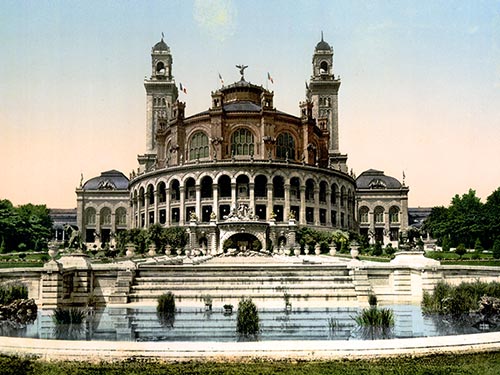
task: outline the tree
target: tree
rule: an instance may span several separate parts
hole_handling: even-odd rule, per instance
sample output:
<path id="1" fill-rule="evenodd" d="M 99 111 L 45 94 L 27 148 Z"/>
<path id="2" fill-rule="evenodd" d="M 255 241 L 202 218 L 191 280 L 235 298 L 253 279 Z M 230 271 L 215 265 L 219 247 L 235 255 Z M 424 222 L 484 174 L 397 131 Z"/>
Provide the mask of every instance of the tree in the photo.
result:
<path id="1" fill-rule="evenodd" d="M 483 215 L 485 219 L 486 223 L 485 234 L 482 238 L 483 242 L 482 244 L 487 248 L 491 248 L 496 238 L 500 238 L 500 220 L 498 219 L 500 216 L 500 187 L 491 194 L 491 195 L 487 197 L 486 202 L 483 209 Z"/>
<path id="2" fill-rule="evenodd" d="M 464 244 L 462 243 L 458 245 L 455 251 L 456 254 L 459 255 L 460 259 L 466 254 L 466 248 Z"/>
<path id="3" fill-rule="evenodd" d="M 497 238 L 494 242 L 493 246 L 493 250 L 492 251 L 494 259 L 500 259 L 500 239 Z"/>

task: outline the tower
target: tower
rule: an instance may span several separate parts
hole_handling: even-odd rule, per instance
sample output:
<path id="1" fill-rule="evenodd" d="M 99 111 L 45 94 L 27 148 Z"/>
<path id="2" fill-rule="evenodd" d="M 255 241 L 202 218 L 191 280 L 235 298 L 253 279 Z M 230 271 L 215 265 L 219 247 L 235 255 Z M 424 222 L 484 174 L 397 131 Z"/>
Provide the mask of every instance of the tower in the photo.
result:
<path id="1" fill-rule="evenodd" d="M 168 121 L 173 103 L 177 100 L 178 92 L 172 73 L 172 63 L 173 61 L 169 46 L 164 42 L 162 33 L 162 39 L 152 47 L 151 56 L 151 78 L 143 80 L 146 92 L 146 154 L 139 156 L 139 163 L 147 168 L 153 162 L 156 155 L 156 143 L 155 138 L 159 120 L 163 120 Z"/>
<path id="2" fill-rule="evenodd" d="M 333 70 L 333 49 L 323 38 L 323 33 L 321 33 L 321 40 L 316 45 L 312 60 L 313 71 L 308 88 L 308 96 L 313 103 L 313 116 L 318 123 L 321 122 L 326 123 L 330 138 L 328 151 L 329 155 L 329 164 L 347 173 L 346 161 L 348 156 L 340 154 L 339 147 L 338 116 L 338 93 L 340 85 L 340 79 L 335 77 Z"/>

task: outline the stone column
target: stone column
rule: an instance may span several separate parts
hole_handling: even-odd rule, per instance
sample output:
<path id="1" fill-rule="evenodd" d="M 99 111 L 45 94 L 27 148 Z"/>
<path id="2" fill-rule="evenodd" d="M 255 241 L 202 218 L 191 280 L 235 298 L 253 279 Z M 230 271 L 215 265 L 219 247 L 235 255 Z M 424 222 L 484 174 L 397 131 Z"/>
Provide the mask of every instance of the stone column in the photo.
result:
<path id="1" fill-rule="evenodd" d="M 165 205 L 166 215 L 166 227 L 169 227 L 171 223 L 170 214 L 170 205 L 171 197 L 170 195 L 171 193 L 169 188 L 166 188 L 166 201 Z"/>
<path id="2" fill-rule="evenodd" d="M 331 217 L 332 204 L 331 203 L 331 190 L 329 189 L 327 189 L 326 194 L 327 211 L 326 220 L 326 225 L 331 227 L 332 226 Z"/>
<path id="3" fill-rule="evenodd" d="M 159 190 L 155 190 L 154 193 L 155 198 L 154 203 L 154 221 L 155 223 L 159 223 L 159 215 L 158 208 L 160 195 Z"/>
<path id="4" fill-rule="evenodd" d="M 218 188 L 217 184 L 213 184 L 212 187 L 213 203 L 212 208 L 212 210 L 216 215 L 218 219 L 219 214 L 218 203 Z"/>
<path id="5" fill-rule="evenodd" d="M 249 210 L 250 210 L 255 213 L 255 191 L 254 192 L 255 184 L 252 182 L 250 182 L 249 185 Z"/>
<path id="6" fill-rule="evenodd" d="M 306 224 L 306 199 L 305 195 L 306 187 L 302 185 L 300 187 L 300 205 L 299 220 L 299 224 L 304 225 Z"/>
<path id="7" fill-rule="evenodd" d="M 145 217 L 144 224 L 145 222 L 145 227 L 148 227 L 150 223 L 149 222 L 149 194 L 147 190 L 146 189 L 145 196 L 145 202 L 144 213 Z"/>
<path id="8" fill-rule="evenodd" d="M 313 192 L 314 196 L 314 225 L 318 226 L 319 224 L 320 226 L 319 213 L 319 188 L 317 187 L 315 187 Z"/>
<path id="9" fill-rule="evenodd" d="M 267 215 L 269 220 L 271 217 L 271 212 L 273 212 L 273 185 L 272 183 L 268 183 L 267 186 Z"/>
<path id="10" fill-rule="evenodd" d="M 237 201 L 237 197 L 236 190 L 237 185 L 236 182 L 231 182 L 231 207 L 235 206 Z"/>
<path id="11" fill-rule="evenodd" d="M 185 224 L 184 220 L 185 206 L 184 208 L 185 202 L 185 196 L 184 192 L 185 190 L 184 186 L 180 186 L 179 188 L 180 192 L 180 199 L 179 218 L 179 223 L 180 225 L 184 225 Z"/>
<path id="12" fill-rule="evenodd" d="M 370 232 L 374 234 L 375 232 L 375 220 L 374 211 L 370 211 L 368 214 L 369 218 L 368 217 L 369 223 L 369 232 Z M 370 244 L 374 244 L 374 239 L 370 238 Z"/>
<path id="13" fill-rule="evenodd" d="M 285 222 L 288 220 L 290 211 L 290 184 L 285 184 L 284 187 L 284 196 L 285 202 L 284 206 L 283 219 Z"/>
<path id="14" fill-rule="evenodd" d="M 201 186 L 198 184 L 196 184 L 195 187 L 195 196 L 196 200 L 195 209 L 195 213 L 199 220 L 201 220 L 201 213 L 202 215 L 201 208 Z"/>

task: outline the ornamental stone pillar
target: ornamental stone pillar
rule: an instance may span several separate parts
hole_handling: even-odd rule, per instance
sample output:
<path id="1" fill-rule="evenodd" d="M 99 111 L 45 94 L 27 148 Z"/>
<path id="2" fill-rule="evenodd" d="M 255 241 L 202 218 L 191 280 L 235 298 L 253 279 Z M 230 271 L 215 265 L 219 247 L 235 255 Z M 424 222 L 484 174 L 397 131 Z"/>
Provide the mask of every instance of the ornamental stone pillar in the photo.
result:
<path id="1" fill-rule="evenodd" d="M 213 204 L 212 208 L 212 212 L 215 212 L 217 219 L 219 215 L 218 200 L 218 185 L 213 183 L 212 188 Z"/>
<path id="2" fill-rule="evenodd" d="M 169 227 L 171 223 L 170 215 L 170 211 L 171 193 L 169 188 L 166 188 L 166 200 L 165 204 L 166 216 L 166 221 L 165 223 L 166 227 Z"/>
<path id="3" fill-rule="evenodd" d="M 271 214 L 273 211 L 273 185 L 272 183 L 268 183 L 267 186 L 267 212 L 268 220 L 271 219 Z"/>
<path id="4" fill-rule="evenodd" d="M 302 185 L 300 187 L 300 205 L 299 220 L 299 224 L 304 225 L 306 224 L 306 199 L 305 195 L 306 187 Z"/>
<path id="5" fill-rule="evenodd" d="M 331 203 L 331 191 L 327 189 L 326 194 L 327 211 L 326 220 L 326 225 L 330 227 L 332 226 L 331 217 L 332 204 Z"/>
<path id="6" fill-rule="evenodd" d="M 287 221 L 289 217 L 290 209 L 290 184 L 285 184 L 284 187 L 284 197 L 285 201 L 284 208 L 283 217 L 283 221 Z"/>
<path id="7" fill-rule="evenodd" d="M 179 224 L 181 225 L 185 224 L 184 218 L 185 210 L 185 193 L 184 195 L 185 188 L 184 186 L 180 186 L 179 188 L 180 192 L 180 199 L 179 218 Z"/>
<path id="8" fill-rule="evenodd" d="M 314 199 L 314 225 L 316 225 L 316 226 L 320 225 L 319 210 L 319 188 L 317 187 L 315 187 L 313 191 Z"/>
<path id="9" fill-rule="evenodd" d="M 255 193 L 254 188 L 255 190 L 255 184 L 252 182 L 250 182 L 249 185 L 249 210 L 251 210 L 251 212 L 255 213 Z"/>
<path id="10" fill-rule="evenodd" d="M 196 184 L 195 187 L 195 192 L 196 202 L 195 209 L 195 213 L 199 220 L 200 218 L 201 220 L 201 186 L 198 184 Z"/>
<path id="11" fill-rule="evenodd" d="M 231 182 L 231 207 L 237 206 L 236 205 L 237 200 L 236 189 L 237 185 L 236 182 Z"/>

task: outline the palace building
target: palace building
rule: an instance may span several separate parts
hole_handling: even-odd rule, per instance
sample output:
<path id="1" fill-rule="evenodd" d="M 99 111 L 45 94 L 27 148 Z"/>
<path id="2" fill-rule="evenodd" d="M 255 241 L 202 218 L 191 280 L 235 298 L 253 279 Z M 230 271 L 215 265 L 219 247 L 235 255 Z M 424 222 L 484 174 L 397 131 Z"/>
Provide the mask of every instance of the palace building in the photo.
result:
<path id="1" fill-rule="evenodd" d="M 361 230 L 375 239 L 385 242 L 397 240 L 399 231 L 407 226 L 407 200 L 408 188 L 393 178 L 371 170 L 363 173 L 356 180 L 347 167 L 347 155 L 339 151 L 338 94 L 341 82 L 334 73 L 333 48 L 322 38 L 315 48 L 312 59 L 312 74 L 307 85 L 305 98 L 299 105 L 298 116 L 283 112 L 274 107 L 274 93 L 245 79 L 245 65 L 239 65 L 240 80 L 217 89 L 211 93 L 209 110 L 185 117 L 186 103 L 178 101 L 178 89 L 173 76 L 173 58 L 169 47 L 162 39 L 151 50 L 151 76 L 143 82 L 146 90 L 146 152 L 138 157 L 139 167 L 128 178 L 119 172 L 109 171 L 84 183 L 76 190 L 78 225 L 86 242 L 109 242 L 119 229 L 146 228 L 156 223 L 166 227 L 184 226 L 189 234 L 189 246 L 202 248 L 213 254 L 219 253 L 230 244 L 241 249 L 265 249 L 271 246 L 294 248 L 296 228 L 303 226 L 326 230 Z"/>

